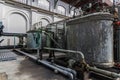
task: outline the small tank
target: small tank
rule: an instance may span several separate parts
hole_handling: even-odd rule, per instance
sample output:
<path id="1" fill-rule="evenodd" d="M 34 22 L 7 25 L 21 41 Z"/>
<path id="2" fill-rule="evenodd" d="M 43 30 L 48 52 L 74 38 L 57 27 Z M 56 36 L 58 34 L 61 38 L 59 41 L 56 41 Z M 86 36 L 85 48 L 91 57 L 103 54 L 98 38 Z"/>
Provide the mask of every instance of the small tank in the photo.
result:
<path id="1" fill-rule="evenodd" d="M 42 34 L 42 31 L 32 30 L 30 31 L 28 31 L 27 34 L 27 48 L 32 49 L 39 49 L 37 48 L 41 49 L 42 45 L 41 47 L 42 43 L 42 36 L 41 38 Z"/>
<path id="2" fill-rule="evenodd" d="M 113 34 L 113 27 L 112 22 L 113 24 L 113 18 L 111 14 L 110 13 L 106 13 L 98 12 L 100 13 L 95 13 L 80 17 L 74 18 L 68 21 L 67 22 L 67 49 L 72 50 L 80 51 L 84 53 L 87 64 L 88 62 L 91 65 L 93 65 L 105 67 L 112 67 L 113 65 Z M 79 57 L 74 54 L 67 53 L 69 57 L 74 59 L 79 60 Z"/>

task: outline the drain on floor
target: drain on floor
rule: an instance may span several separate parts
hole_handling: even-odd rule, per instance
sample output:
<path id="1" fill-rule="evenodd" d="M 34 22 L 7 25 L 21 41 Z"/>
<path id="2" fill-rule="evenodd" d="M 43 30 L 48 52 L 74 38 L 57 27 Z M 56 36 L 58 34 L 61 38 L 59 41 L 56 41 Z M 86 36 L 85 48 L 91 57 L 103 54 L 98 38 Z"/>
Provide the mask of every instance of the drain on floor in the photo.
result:
<path id="1" fill-rule="evenodd" d="M 17 55 L 13 52 L 9 50 L 0 50 L 0 62 L 3 61 L 7 61 L 16 60 Z"/>

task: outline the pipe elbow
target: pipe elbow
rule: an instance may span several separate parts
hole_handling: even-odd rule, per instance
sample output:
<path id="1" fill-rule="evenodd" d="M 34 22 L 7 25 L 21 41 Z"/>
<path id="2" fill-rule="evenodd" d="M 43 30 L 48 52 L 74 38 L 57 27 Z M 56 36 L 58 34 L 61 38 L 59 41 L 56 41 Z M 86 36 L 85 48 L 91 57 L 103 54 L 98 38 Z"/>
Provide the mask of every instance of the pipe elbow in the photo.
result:
<path id="1" fill-rule="evenodd" d="M 68 76 L 70 79 L 70 80 L 74 80 L 74 75 L 71 73 L 69 73 Z"/>

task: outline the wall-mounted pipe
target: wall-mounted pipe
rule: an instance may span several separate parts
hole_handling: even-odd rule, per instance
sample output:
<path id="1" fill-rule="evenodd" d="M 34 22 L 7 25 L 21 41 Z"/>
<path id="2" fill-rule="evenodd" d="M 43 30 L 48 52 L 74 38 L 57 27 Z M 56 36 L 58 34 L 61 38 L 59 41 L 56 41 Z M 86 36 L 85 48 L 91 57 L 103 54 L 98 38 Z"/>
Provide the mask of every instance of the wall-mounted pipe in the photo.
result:
<path id="1" fill-rule="evenodd" d="M 47 61 L 43 60 L 38 60 L 38 58 L 29 54 L 19 50 L 15 49 L 15 51 L 16 51 L 31 58 L 34 60 L 35 60 L 44 65 L 52 69 L 56 70 L 61 73 L 64 74 L 64 75 L 69 77 L 70 79 L 71 80 L 75 80 L 76 75 L 75 75 L 76 73 L 75 72 L 76 71 L 65 69 L 67 68 L 62 67 Z M 74 72 L 75 73 L 75 74 L 74 74 L 72 73 Z"/>

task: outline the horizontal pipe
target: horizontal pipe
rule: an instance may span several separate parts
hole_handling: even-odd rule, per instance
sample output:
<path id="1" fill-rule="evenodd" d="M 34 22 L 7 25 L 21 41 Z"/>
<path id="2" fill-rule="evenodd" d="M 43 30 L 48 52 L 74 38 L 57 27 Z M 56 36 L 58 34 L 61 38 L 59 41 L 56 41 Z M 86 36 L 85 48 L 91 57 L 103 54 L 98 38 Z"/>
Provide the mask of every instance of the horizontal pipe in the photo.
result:
<path id="1" fill-rule="evenodd" d="M 117 74 L 117 73 L 104 70 L 101 69 L 88 66 L 87 68 L 90 70 L 95 72 L 98 73 L 108 76 L 114 78 L 120 78 L 120 74 Z M 57 51 L 64 52 L 76 53 L 80 54 L 83 60 L 84 60 L 84 56 L 82 52 L 78 51 L 66 50 L 62 49 L 50 48 L 44 47 L 44 49 Z"/>
<path id="2" fill-rule="evenodd" d="M 13 49 L 14 47 L 14 45 L 11 45 L 7 46 L 0 46 L 0 49 Z M 15 44 L 15 48 L 22 48 L 24 46 L 16 45 Z"/>
<path id="3" fill-rule="evenodd" d="M 79 54 L 84 61 L 84 56 L 82 52 L 78 51 L 68 50 L 63 49 L 51 48 L 45 47 L 42 49 L 51 50 L 52 50 L 60 52 L 69 53 L 67 52 L 72 53 Z"/>
<path id="4" fill-rule="evenodd" d="M 74 76 L 78 75 L 77 74 L 76 71 L 69 68 L 67 68 L 54 64 L 53 65 L 61 69 L 66 70 L 69 72 L 70 72 L 75 75 Z"/>
<path id="5" fill-rule="evenodd" d="M 14 49 L 14 51 L 15 51 L 22 54 L 31 58 L 34 60 L 37 60 L 37 57 L 36 57 L 24 52 L 17 49 Z"/>
<path id="6" fill-rule="evenodd" d="M 71 78 L 71 80 L 75 80 L 73 79 L 74 77 L 72 76 L 75 76 L 71 73 L 73 72 L 71 72 L 65 68 L 63 70 L 63 67 L 55 64 L 53 64 L 49 62 L 43 61 L 44 60 L 40 61 L 42 60 L 38 60 L 38 62 L 42 63 L 42 64 L 47 66 L 53 69 L 57 70 L 61 73 Z M 118 73 L 108 71 L 94 67 L 87 66 L 87 70 L 88 68 L 89 70 L 94 72 L 97 73 L 107 76 L 113 78 L 118 78 L 116 79 L 120 78 L 120 74 L 116 74 Z M 26 53 L 19 50 L 16 50 L 16 51 L 21 53 L 35 60 L 37 60 L 37 58 L 31 55 Z M 63 51 L 64 51 L 64 50 L 63 49 Z M 69 51 L 68 50 L 68 52 L 69 52 Z"/>
<path id="7" fill-rule="evenodd" d="M 1 36 L 11 36 L 22 37 L 26 37 L 27 35 L 28 34 L 20 33 L 2 33 Z"/>
<path id="8" fill-rule="evenodd" d="M 87 68 L 91 71 L 93 71 L 100 74 L 110 77 L 115 78 L 120 78 L 120 74 L 116 74 L 118 73 L 108 71 L 94 67 L 92 67 L 88 66 Z"/>
<path id="9" fill-rule="evenodd" d="M 74 75 L 70 72 L 64 69 L 61 69 L 61 68 L 51 64 L 51 63 L 47 61 L 43 61 L 42 59 L 42 61 L 38 60 L 38 62 L 39 62 L 46 66 L 51 68 L 52 69 L 56 70 L 61 73 L 69 77 L 71 79 L 69 80 L 74 80 Z"/>
<path id="10" fill-rule="evenodd" d="M 72 72 L 68 72 L 71 70 L 68 71 L 68 68 L 66 71 L 66 68 L 64 68 L 55 64 L 53 64 L 50 62 L 43 60 L 38 60 L 38 58 L 29 54 L 19 50 L 16 49 L 14 50 L 25 55 L 33 59 L 46 66 L 52 69 L 56 70 L 61 73 L 69 77 L 71 79 L 69 80 L 74 80 L 75 77 Z"/>

